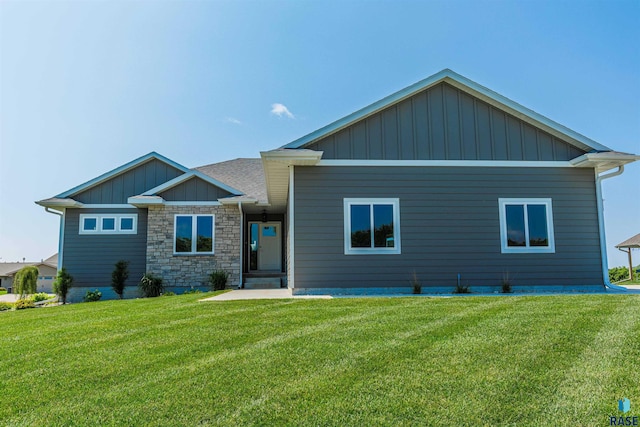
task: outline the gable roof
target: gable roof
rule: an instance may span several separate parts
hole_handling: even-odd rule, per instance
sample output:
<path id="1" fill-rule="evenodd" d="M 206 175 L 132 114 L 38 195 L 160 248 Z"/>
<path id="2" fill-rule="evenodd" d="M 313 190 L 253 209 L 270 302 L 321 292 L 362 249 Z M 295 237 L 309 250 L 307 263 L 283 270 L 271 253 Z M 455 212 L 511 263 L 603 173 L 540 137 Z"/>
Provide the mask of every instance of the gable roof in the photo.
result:
<path id="1" fill-rule="evenodd" d="M 281 147 L 288 149 L 294 149 L 303 148 L 312 143 L 347 127 L 386 108 L 437 84 L 445 82 L 471 95 L 481 99 L 493 106 L 523 120 L 552 134 L 585 151 L 611 151 L 611 149 L 531 110 L 449 69 L 445 69 L 437 73 L 367 106 L 334 122 Z"/>
<path id="2" fill-rule="evenodd" d="M 256 200 L 260 204 L 267 203 L 267 191 L 265 177 L 262 160 L 257 158 L 237 158 L 237 159 L 201 166 L 194 169 L 212 178 L 225 183 L 239 190 L 245 195 Z"/>
<path id="3" fill-rule="evenodd" d="M 198 178 L 208 183 L 226 191 L 234 195 L 241 195 L 242 192 L 234 188 L 227 185 L 220 181 L 197 170 L 190 170 L 184 174 L 177 177 L 143 193 L 142 196 L 155 196 L 184 182 L 193 178 Z"/>
<path id="4" fill-rule="evenodd" d="M 114 177 L 134 168 L 151 160 L 155 159 L 171 166 L 183 172 L 189 172 L 189 169 L 177 163 L 170 159 L 155 152 L 151 152 L 110 171 L 103 174 L 95 178 L 57 195 L 52 199 L 63 199 L 71 197 L 90 188 L 98 185 Z"/>

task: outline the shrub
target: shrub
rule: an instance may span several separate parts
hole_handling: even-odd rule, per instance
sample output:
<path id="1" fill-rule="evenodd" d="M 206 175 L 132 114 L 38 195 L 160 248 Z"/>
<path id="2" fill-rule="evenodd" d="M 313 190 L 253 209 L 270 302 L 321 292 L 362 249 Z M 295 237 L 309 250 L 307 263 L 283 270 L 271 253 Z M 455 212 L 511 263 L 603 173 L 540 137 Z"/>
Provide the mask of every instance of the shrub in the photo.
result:
<path id="1" fill-rule="evenodd" d="M 144 297 L 156 297 L 161 295 L 164 289 L 162 283 L 163 281 L 161 277 L 156 276 L 151 273 L 146 273 L 142 278 L 139 284 L 139 287 Z"/>
<path id="2" fill-rule="evenodd" d="M 37 267 L 33 266 L 25 266 L 16 273 L 14 280 L 14 285 L 15 293 L 19 295 L 21 299 L 24 299 L 27 295 L 36 293 L 37 287 L 37 280 L 39 273 Z"/>
<path id="3" fill-rule="evenodd" d="M 471 293 L 470 289 L 470 285 L 465 285 L 457 284 L 453 292 L 455 294 L 466 294 Z"/>
<path id="4" fill-rule="evenodd" d="M 185 291 L 183 294 L 196 294 L 203 293 L 198 289 L 196 289 L 192 288 L 190 289 Z"/>
<path id="5" fill-rule="evenodd" d="M 3 311 L 11 310 L 13 308 L 13 304 L 5 302 L 0 302 L 0 312 Z"/>
<path id="6" fill-rule="evenodd" d="M 161 295 L 164 296 L 173 296 L 177 295 L 173 292 L 169 291 L 167 292 L 165 292 Z"/>
<path id="7" fill-rule="evenodd" d="M 512 291 L 511 279 L 509 273 L 510 272 L 505 272 L 504 274 L 503 272 L 502 283 L 502 293 L 511 293 Z"/>
<path id="8" fill-rule="evenodd" d="M 35 308 L 35 306 L 34 302 L 30 299 L 18 299 L 14 304 L 15 311 L 16 310 L 18 310 L 31 308 Z"/>
<path id="9" fill-rule="evenodd" d="M 0 292 L 7 292 L 7 289 L 3 287 L 0 287 Z"/>
<path id="10" fill-rule="evenodd" d="M 63 304 L 66 304 L 66 300 L 69 289 L 72 287 L 73 281 L 73 277 L 68 273 L 64 267 L 59 270 L 53 285 L 53 289 L 54 293 L 58 295 L 61 299 Z"/>
<path id="11" fill-rule="evenodd" d="M 422 288 L 420 282 L 419 282 L 416 274 L 414 270 L 412 281 L 411 279 L 411 283 L 413 288 L 413 294 L 421 294 Z"/>
<path id="12" fill-rule="evenodd" d="M 88 290 L 85 295 L 83 299 L 86 302 L 93 302 L 98 301 L 102 298 L 102 293 L 97 289 L 94 291 Z"/>
<path id="13" fill-rule="evenodd" d="M 218 269 L 209 275 L 209 282 L 211 286 L 213 291 L 225 290 L 229 275 L 225 270 Z"/>
<path id="14" fill-rule="evenodd" d="M 112 273 L 112 287 L 114 291 L 119 297 L 122 300 L 125 287 L 125 283 L 129 276 L 128 266 L 130 262 L 123 260 L 119 260 L 115 265 L 114 271 Z"/>
<path id="15" fill-rule="evenodd" d="M 41 292 L 42 293 L 37 293 L 33 295 L 32 295 L 31 299 L 34 303 L 44 301 L 50 299 L 50 297 L 47 293 Z"/>

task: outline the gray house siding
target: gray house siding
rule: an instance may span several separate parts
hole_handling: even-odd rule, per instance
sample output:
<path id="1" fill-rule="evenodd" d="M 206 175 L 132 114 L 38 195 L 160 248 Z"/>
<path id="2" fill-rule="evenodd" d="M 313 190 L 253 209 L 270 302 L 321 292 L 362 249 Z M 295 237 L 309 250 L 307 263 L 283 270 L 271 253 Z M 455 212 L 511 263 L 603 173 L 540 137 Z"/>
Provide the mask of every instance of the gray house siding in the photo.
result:
<path id="1" fill-rule="evenodd" d="M 153 159 L 149 161 L 91 188 L 72 196 L 77 201 L 87 204 L 126 204 L 128 197 L 141 194 L 174 178 L 183 174 L 183 172 L 157 159 Z"/>
<path id="2" fill-rule="evenodd" d="M 199 178 L 194 177 L 170 189 L 159 194 L 164 199 L 167 201 L 215 201 L 221 198 L 230 196 L 230 193 L 215 186 Z"/>
<path id="3" fill-rule="evenodd" d="M 74 284 L 69 296 L 72 301 L 82 300 L 87 288 L 96 288 L 107 287 L 102 290 L 103 298 L 115 298 L 115 295 L 104 295 L 106 291 L 111 293 L 111 274 L 117 261 L 122 260 L 129 260 L 129 277 L 127 285 L 130 294 L 137 292 L 137 285 L 146 268 L 147 226 L 147 209 L 67 209 L 65 215 L 63 258 L 63 265 L 74 278 Z M 93 235 L 79 234 L 79 222 L 80 214 L 90 214 L 92 213 L 101 214 L 110 213 L 114 214 L 137 213 L 137 234 L 99 234 Z"/>
<path id="4" fill-rule="evenodd" d="M 473 286 L 499 286 L 504 273 L 508 272 L 515 286 L 532 286 L 559 285 L 574 286 L 603 284 L 601 265 L 594 177 L 593 169 L 550 168 L 471 167 L 296 167 L 294 184 L 295 204 L 295 288 L 310 288 L 408 287 L 414 272 L 425 287 L 454 287 L 459 273 L 463 283 Z M 344 255 L 344 218 L 343 198 L 400 198 L 401 255 Z M 500 239 L 498 198 L 552 198 L 555 253 L 502 254 Z"/>
<path id="5" fill-rule="evenodd" d="M 538 161 L 552 160 L 561 161 L 572 159 L 585 153 L 569 144 L 448 84 L 441 83 L 387 108 L 332 135 L 326 137 L 305 147 L 313 150 L 324 151 L 323 159 L 443 160 L 515 160 Z"/>

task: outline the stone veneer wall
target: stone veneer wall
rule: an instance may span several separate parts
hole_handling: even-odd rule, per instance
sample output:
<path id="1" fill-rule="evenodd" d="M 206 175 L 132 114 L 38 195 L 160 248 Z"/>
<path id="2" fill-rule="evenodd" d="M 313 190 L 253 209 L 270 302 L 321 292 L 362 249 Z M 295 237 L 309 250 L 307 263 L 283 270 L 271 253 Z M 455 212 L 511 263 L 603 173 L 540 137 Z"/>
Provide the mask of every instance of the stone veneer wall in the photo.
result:
<path id="1" fill-rule="evenodd" d="M 168 288 L 179 287 L 208 287 L 208 275 L 216 269 L 223 269 L 229 273 L 228 288 L 238 287 L 240 278 L 240 215 L 237 206 L 164 206 L 150 206 L 148 210 L 147 261 L 147 272 L 162 276 L 164 286 Z M 174 217 L 177 214 L 191 215 L 196 214 L 215 214 L 214 255 L 174 255 L 173 251 L 174 237 Z"/>

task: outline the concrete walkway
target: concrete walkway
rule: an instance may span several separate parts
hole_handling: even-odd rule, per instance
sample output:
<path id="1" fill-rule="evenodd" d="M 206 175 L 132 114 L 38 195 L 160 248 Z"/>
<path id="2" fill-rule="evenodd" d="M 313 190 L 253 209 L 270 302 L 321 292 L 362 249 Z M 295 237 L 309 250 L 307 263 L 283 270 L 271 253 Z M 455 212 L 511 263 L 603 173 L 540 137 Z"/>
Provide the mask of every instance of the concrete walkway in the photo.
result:
<path id="1" fill-rule="evenodd" d="M 282 288 L 280 289 L 242 289 L 234 290 L 209 298 L 203 299 L 200 301 L 223 301 L 242 300 L 265 299 L 331 299 L 332 297 L 328 295 L 304 295 L 296 296 L 292 295 L 291 289 Z"/>
<path id="2" fill-rule="evenodd" d="M 6 294 L 4 295 L 0 295 L 0 302 L 5 302 L 12 303 L 16 302 L 19 298 L 20 297 L 16 294 Z"/>

